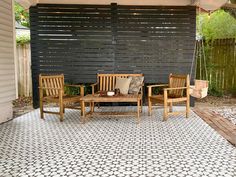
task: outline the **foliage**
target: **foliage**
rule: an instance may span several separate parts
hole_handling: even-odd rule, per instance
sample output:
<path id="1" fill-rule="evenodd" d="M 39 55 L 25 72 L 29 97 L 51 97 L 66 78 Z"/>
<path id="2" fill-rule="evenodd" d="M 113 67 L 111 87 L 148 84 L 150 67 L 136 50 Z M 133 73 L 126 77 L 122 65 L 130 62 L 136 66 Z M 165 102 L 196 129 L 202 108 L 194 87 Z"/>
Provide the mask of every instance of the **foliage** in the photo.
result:
<path id="1" fill-rule="evenodd" d="M 15 12 L 15 20 L 20 24 L 24 26 L 29 27 L 29 14 L 22 6 L 15 2 L 14 10 Z"/>
<path id="2" fill-rule="evenodd" d="M 214 96 L 218 97 L 222 97 L 223 95 L 223 91 L 218 89 L 217 90 L 216 83 L 212 83 L 210 84 L 209 85 L 208 94 Z"/>
<path id="3" fill-rule="evenodd" d="M 16 39 L 17 45 L 22 45 L 30 42 L 30 36 L 28 35 L 23 35 L 19 36 L 16 36 Z"/>
<path id="4" fill-rule="evenodd" d="M 230 93 L 232 94 L 232 97 L 236 98 L 236 86 L 235 86 L 231 89 Z"/>
<path id="5" fill-rule="evenodd" d="M 80 91 L 78 87 L 75 87 L 65 86 L 64 90 L 65 92 L 65 94 L 70 95 L 79 95 L 80 93 Z"/>
<path id="6" fill-rule="evenodd" d="M 197 16 L 197 33 L 204 37 L 207 41 L 208 40 L 223 38 L 232 38 L 236 37 L 236 19 L 233 17 L 228 13 L 223 10 L 218 10 L 209 15 L 205 13 L 206 14 L 201 14 Z"/>
<path id="7" fill-rule="evenodd" d="M 65 87 L 64 89 L 66 94 L 71 95 L 78 95 L 80 94 L 80 90 L 79 87 L 75 87 L 65 86 Z M 86 96 L 86 94 L 90 94 L 92 92 L 90 84 L 84 84 L 84 93 Z M 66 83 L 66 85 L 68 85 L 72 84 L 72 82 L 70 83 Z M 83 84 L 75 84 L 78 85 L 83 85 Z"/>

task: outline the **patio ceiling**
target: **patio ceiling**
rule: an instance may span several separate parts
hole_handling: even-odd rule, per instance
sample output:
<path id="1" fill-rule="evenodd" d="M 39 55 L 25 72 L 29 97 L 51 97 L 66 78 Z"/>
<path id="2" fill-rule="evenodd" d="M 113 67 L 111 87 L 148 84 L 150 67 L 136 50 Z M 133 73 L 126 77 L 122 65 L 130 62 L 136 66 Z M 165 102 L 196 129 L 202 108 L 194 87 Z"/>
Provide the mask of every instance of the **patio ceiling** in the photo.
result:
<path id="1" fill-rule="evenodd" d="M 177 0 L 179 1 L 173 0 L 144 0 L 128 0 L 130 1 L 124 0 L 54 0 L 53 2 L 50 0 L 15 0 L 26 8 L 28 8 L 32 5 L 41 4 L 47 4 L 51 3 L 56 4 L 107 4 L 116 3 L 120 5 L 154 5 L 173 6 L 177 6 L 194 5 L 195 0 Z"/>
<path id="2" fill-rule="evenodd" d="M 187 6 L 189 5 L 198 6 L 208 11 L 213 11 L 223 6 L 224 5 L 232 5 L 228 3 L 227 4 L 227 0 L 213 0 L 215 1 L 209 0 L 177 0 L 179 1 L 173 0 L 167 0 L 169 1 L 163 0 L 128 0 L 130 1 L 124 0 L 75 0 L 54 0 L 53 2 L 50 0 L 15 0 L 27 9 L 31 6 L 33 6 L 37 4 L 83 4 L 91 4 L 104 5 L 113 3 L 117 3 L 119 5 L 141 5 L 166 6 Z"/>

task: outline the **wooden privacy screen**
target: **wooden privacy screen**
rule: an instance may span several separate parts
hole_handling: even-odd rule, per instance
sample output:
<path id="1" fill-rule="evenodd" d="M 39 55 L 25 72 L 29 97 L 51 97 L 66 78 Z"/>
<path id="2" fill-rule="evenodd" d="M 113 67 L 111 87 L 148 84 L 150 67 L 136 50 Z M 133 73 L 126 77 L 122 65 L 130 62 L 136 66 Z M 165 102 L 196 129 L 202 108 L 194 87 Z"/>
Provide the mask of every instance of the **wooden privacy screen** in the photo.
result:
<path id="1" fill-rule="evenodd" d="M 169 73 L 190 73 L 190 71 L 194 48 L 196 23 L 195 25 L 196 10 L 194 6 L 167 6 L 123 6 L 115 4 L 107 5 L 75 5 L 39 4 L 30 8 L 31 34 L 32 64 L 33 89 L 34 93 L 34 103 L 38 98 L 38 77 L 39 73 L 64 73 L 65 77 L 65 81 L 72 81 L 76 83 L 89 83 L 96 82 L 96 73 L 144 73 L 146 83 L 167 82 Z"/>

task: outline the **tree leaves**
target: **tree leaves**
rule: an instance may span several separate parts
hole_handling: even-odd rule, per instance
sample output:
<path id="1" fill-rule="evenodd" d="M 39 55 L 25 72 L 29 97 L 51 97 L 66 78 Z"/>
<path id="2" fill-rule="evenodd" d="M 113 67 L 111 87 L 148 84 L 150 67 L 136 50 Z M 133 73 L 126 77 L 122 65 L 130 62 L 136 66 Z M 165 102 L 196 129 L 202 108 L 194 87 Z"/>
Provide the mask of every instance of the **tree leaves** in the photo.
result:
<path id="1" fill-rule="evenodd" d="M 198 15 L 197 20 L 197 30 L 198 34 L 202 35 L 206 40 L 220 39 L 223 38 L 235 38 L 236 36 L 236 19 L 233 17 L 228 13 L 223 10 L 218 10 L 209 15 L 207 14 L 202 14 Z"/>
<path id="2" fill-rule="evenodd" d="M 15 20 L 20 24 L 24 26 L 29 27 L 29 14 L 22 6 L 15 2 L 14 10 L 15 12 Z"/>

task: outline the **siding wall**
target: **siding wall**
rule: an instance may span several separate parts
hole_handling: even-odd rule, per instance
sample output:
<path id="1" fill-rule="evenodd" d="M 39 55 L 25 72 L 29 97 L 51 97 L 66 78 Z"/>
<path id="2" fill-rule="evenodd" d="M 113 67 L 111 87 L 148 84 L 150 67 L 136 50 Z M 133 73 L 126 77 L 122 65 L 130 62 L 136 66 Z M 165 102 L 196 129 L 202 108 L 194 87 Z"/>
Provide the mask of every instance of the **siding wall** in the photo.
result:
<path id="1" fill-rule="evenodd" d="M 0 5 L 0 123 L 8 120 L 12 118 L 12 100 L 14 100 L 16 96 L 15 74 L 14 55 L 14 38 L 13 23 L 12 0 L 1 0 Z"/>

